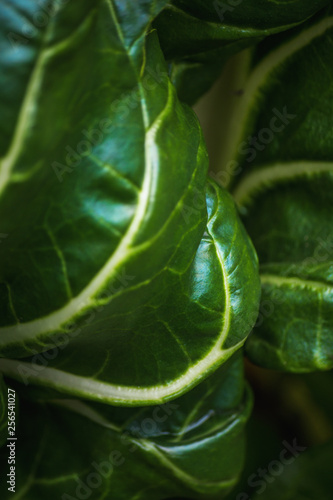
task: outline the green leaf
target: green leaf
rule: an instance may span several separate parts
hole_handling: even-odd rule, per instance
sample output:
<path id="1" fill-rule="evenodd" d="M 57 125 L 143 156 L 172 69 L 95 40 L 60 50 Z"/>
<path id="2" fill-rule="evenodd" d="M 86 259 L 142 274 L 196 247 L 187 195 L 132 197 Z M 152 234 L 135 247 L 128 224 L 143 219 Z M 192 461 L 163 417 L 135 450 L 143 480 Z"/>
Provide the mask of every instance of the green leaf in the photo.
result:
<path id="1" fill-rule="evenodd" d="M 159 15 L 154 24 L 158 31 L 160 42 L 166 58 L 170 63 L 171 78 L 177 88 L 180 98 L 186 102 L 193 104 L 211 85 L 219 75 L 224 64 L 231 55 L 247 47 L 252 46 L 268 36 L 285 30 L 297 24 L 302 22 L 328 4 L 327 0 L 306 1 L 302 0 L 289 0 L 282 2 L 273 2 L 269 0 L 259 0 L 214 1 L 208 2 L 204 0 L 172 0 Z"/>
<path id="2" fill-rule="evenodd" d="M 165 76 L 159 83 L 153 82 L 154 91 L 147 82 L 148 69 L 163 61 L 154 33 L 146 41 L 145 32 L 137 33 L 129 48 L 124 27 L 118 23 L 116 10 L 112 3 L 105 1 L 97 9 L 85 3 L 63 7 L 52 19 L 46 31 L 44 45 L 34 52 L 34 66 L 15 123 L 8 150 L 1 161 L 0 212 L 4 230 L 9 235 L 1 247 L 1 347 L 3 353 L 9 347 L 21 354 L 28 351 L 27 346 L 35 346 L 37 336 L 41 345 L 45 334 L 62 329 L 79 315 L 102 302 L 100 296 L 109 285 L 109 296 L 127 280 L 132 288 L 140 285 L 164 268 L 188 232 L 193 232 L 187 255 L 190 260 L 201 238 L 206 216 L 204 206 L 197 210 L 196 227 L 186 225 L 181 209 L 184 204 L 192 205 L 193 188 L 205 185 L 206 156 L 197 122 L 192 112 L 177 102 L 173 88 Z M 8 44 L 7 58 L 12 64 L 11 72 L 12 86 L 20 76 L 14 53 Z M 170 193 L 163 198 L 156 194 L 164 191 Z M 175 152 L 183 157 L 180 167 Z M 54 164 L 63 161 L 63 167 Z M 178 181 L 175 187 L 174 174 Z"/>
<path id="3" fill-rule="evenodd" d="M 1 359 L 1 370 L 27 383 L 33 382 L 75 395 L 122 404 L 150 404 L 180 395 L 214 370 L 242 345 L 256 319 L 259 291 L 256 255 L 238 218 L 231 196 L 210 184 L 207 195 L 209 199 L 207 233 L 203 236 L 207 220 L 205 193 L 207 156 L 198 122 L 192 110 L 178 102 L 175 90 L 168 78 L 155 31 L 147 35 L 151 18 L 146 14 L 150 3 L 142 2 L 130 7 L 120 2 L 100 1 L 98 8 L 90 3 L 70 4 L 58 9 L 45 29 L 42 45 L 19 48 L 17 53 L 8 43 L 3 54 L 12 81 L 21 80 L 20 68 L 15 57 L 26 58 L 25 50 L 29 51 L 33 63 L 26 89 L 11 85 L 21 103 L 11 135 L 9 148 L 2 159 L 0 183 L 0 217 L 8 237 L 0 249 L 0 351 L 3 358 L 33 357 L 25 362 Z M 8 27 L 22 12 L 14 5 L 3 7 Z"/>
<path id="4" fill-rule="evenodd" d="M 332 257 L 333 237 L 331 222 L 333 167 L 332 117 L 333 75 L 331 60 L 331 49 L 333 29 L 333 17 L 329 12 L 324 16 L 317 17 L 316 22 L 305 25 L 286 36 L 272 38 L 269 45 L 260 45 L 252 58 L 252 65 L 243 94 L 239 97 L 230 128 L 233 132 L 233 138 L 221 164 L 229 171 L 229 186 L 242 213 L 244 222 L 258 252 L 262 287 L 262 302 L 258 321 L 247 345 L 247 353 L 252 361 L 268 368 L 299 372 L 330 369 L 333 365 L 333 261 Z"/>
<path id="5" fill-rule="evenodd" d="M 244 451 L 244 439 L 243 430 L 252 406 L 252 396 L 244 382 L 242 357 L 237 356 L 197 387 L 182 397 L 165 405 L 135 409 L 119 408 L 96 404 L 88 404 L 75 400 L 61 400 L 43 404 L 23 402 L 18 425 L 18 442 L 25 445 L 17 447 L 16 484 L 16 497 L 27 500 L 80 498 L 125 500 L 157 500 L 183 496 L 197 500 L 222 499 L 236 483 L 242 467 Z M 6 491 L 5 479 L 0 483 L 1 499 L 12 498 L 12 493 Z M 2 452 L 1 459 L 6 462 L 6 453 Z M 6 470 L 6 464 L 1 462 L 1 470 Z"/>
<path id="6" fill-rule="evenodd" d="M 22 360 L 0 359 L 0 367 L 3 372 L 20 381 L 39 384 L 70 394 L 120 404 L 134 405 L 161 402 L 181 394 L 200 381 L 227 359 L 242 346 L 256 319 L 260 288 L 256 257 L 253 247 L 240 222 L 231 196 L 211 181 L 207 187 L 208 224 L 193 261 L 185 262 L 179 250 L 164 271 L 149 281 L 149 287 L 136 290 L 124 290 L 122 294 L 95 312 L 84 331 L 53 350 Z"/>

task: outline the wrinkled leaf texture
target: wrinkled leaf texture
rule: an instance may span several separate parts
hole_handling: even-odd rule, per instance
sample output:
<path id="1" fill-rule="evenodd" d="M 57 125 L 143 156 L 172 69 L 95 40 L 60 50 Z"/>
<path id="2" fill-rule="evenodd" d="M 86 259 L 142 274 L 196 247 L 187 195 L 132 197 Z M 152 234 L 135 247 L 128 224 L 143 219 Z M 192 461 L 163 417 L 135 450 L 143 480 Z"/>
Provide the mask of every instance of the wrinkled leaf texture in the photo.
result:
<path id="1" fill-rule="evenodd" d="M 150 21 L 163 6 L 163 2 L 126 2 L 100 1 L 93 5 L 89 2 L 69 3 L 59 8 L 44 29 L 28 44 L 13 48 L 4 36 L 1 65 L 5 68 L 3 75 L 12 85 L 1 85 L 1 113 L 11 119 L 2 121 L 0 192 L 0 212 L 2 230 L 9 235 L 0 248 L 0 346 L 2 371 L 26 383 L 37 383 L 71 394 L 114 403 L 140 405 L 163 401 L 181 394 L 200 381 L 241 347 L 256 318 L 260 290 L 254 250 L 240 222 L 231 197 L 210 182 L 207 187 L 208 208 L 205 199 L 207 155 L 199 125 L 193 111 L 178 101 L 175 89 L 169 81 L 155 30 L 147 35 Z M 33 16 L 35 4 L 16 3 L 2 6 L 4 34 Z M 38 353 L 48 350 L 46 354 L 38 358 Z"/>

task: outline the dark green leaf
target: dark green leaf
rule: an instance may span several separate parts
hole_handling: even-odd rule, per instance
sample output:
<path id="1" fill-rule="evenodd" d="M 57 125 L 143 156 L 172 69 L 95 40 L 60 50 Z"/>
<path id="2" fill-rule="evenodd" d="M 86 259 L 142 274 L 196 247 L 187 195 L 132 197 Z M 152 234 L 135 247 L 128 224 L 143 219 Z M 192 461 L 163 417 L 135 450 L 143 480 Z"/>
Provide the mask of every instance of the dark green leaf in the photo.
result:
<path id="1" fill-rule="evenodd" d="M 192 104 L 205 92 L 220 73 L 225 61 L 233 54 L 247 47 L 254 45 L 267 36 L 287 29 L 303 21 L 328 4 L 327 0 L 306 1 L 302 0 L 289 0 L 282 2 L 274 2 L 267 0 L 205 1 L 207 0 L 171 0 L 156 20 L 154 26 L 157 28 L 161 45 L 167 59 L 171 65 L 171 77 L 177 88 L 180 97 L 185 101 Z"/>
<path id="2" fill-rule="evenodd" d="M 244 439 L 243 430 L 252 406 L 252 398 L 248 388 L 244 385 L 242 359 L 238 356 L 225 365 L 212 376 L 184 396 L 166 405 L 136 409 L 106 407 L 98 404 L 92 405 L 75 400 L 54 401 L 54 404 L 23 403 L 18 426 L 18 439 L 16 476 L 17 480 L 16 495 L 27 500 L 89 498 L 93 500 L 161 500 L 170 497 L 183 497 L 201 500 L 221 500 L 236 483 L 242 467 L 244 450 Z M 0 486 L 2 499 L 12 498 L 3 479 Z M 7 465 L 2 461 L 1 470 L 6 470 Z M 2 451 L 2 460 L 6 461 L 6 452 Z"/>
<path id="3" fill-rule="evenodd" d="M 331 221 L 333 169 L 333 143 L 331 133 L 333 125 L 332 101 L 333 97 L 333 80 L 332 51 L 333 17 L 328 14 L 289 35 L 272 39 L 269 46 L 260 45 L 252 61 L 252 68 L 231 124 L 233 139 L 222 163 L 229 171 L 229 184 L 242 213 L 244 222 L 258 252 L 262 285 L 262 301 L 259 319 L 247 345 L 247 352 L 252 361 L 266 367 L 299 372 L 331 368 L 333 364 L 333 235 Z"/>
<path id="4" fill-rule="evenodd" d="M 207 188 L 208 221 L 207 228 L 192 262 L 185 262 L 179 250 L 164 271 L 149 281 L 149 286 L 139 288 L 139 295 L 136 290 L 125 290 L 109 304 L 96 310 L 84 331 L 51 351 L 36 355 L 29 359 L 17 360 L 1 359 L 0 366 L 4 373 L 26 383 L 32 382 L 72 394 L 113 403 L 134 405 L 161 402 L 182 393 L 201 380 L 225 361 L 242 346 L 256 319 L 260 288 L 256 257 L 252 246 L 238 218 L 233 200 L 229 194 L 210 181 Z"/>
<path id="5" fill-rule="evenodd" d="M 193 112 L 178 101 L 175 90 L 168 78 L 155 31 L 147 35 L 151 18 L 146 13 L 150 3 L 127 4 L 101 0 L 97 7 L 89 2 L 67 4 L 56 12 L 42 34 L 42 43 L 14 49 L 8 43 L 2 56 L 9 66 L 4 74 L 11 77 L 12 89 L 21 105 L 17 110 L 10 137 L 10 145 L 2 161 L 0 184 L 0 217 L 8 237 L 0 249 L 0 344 L 2 356 L 12 358 L 32 356 L 32 361 L 1 360 L 1 370 L 27 383 L 34 382 L 76 395 L 123 404 L 150 404 L 180 395 L 216 368 L 242 345 L 256 318 L 259 292 L 256 257 L 229 195 L 211 184 L 208 188 L 208 227 L 205 194 L 207 155 L 199 125 Z M 33 62 L 25 89 L 14 83 L 22 78 L 15 57 L 27 58 L 27 49 Z M 14 5 L 2 7 L 6 16 L 3 31 L 23 12 Z"/>

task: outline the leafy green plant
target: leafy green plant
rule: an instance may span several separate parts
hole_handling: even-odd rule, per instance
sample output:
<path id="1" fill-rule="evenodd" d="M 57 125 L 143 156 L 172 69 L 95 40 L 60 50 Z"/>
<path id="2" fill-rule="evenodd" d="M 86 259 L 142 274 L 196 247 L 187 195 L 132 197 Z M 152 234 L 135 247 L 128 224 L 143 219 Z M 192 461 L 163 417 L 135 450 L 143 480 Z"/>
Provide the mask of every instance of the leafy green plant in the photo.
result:
<path id="1" fill-rule="evenodd" d="M 272 498 L 329 498 L 331 480 L 326 464 L 331 455 L 332 414 L 323 397 L 314 399 L 320 385 L 315 378 L 305 397 L 282 399 L 283 372 L 311 372 L 333 368 L 332 283 L 333 231 L 330 226 L 332 167 L 332 16 L 328 1 L 215 1 L 83 0 L 17 1 L 1 4 L 0 142 L 0 298 L 0 425 L 1 499 L 165 500 L 173 497 L 203 500 Z M 203 96 L 223 71 L 230 89 L 222 95 L 212 90 L 226 116 L 208 116 L 224 134 L 218 145 L 207 150 L 200 122 L 190 106 Z M 325 421 L 324 432 L 299 431 L 293 415 L 299 415 L 304 410 L 304 422 Z M 266 475 L 255 477 L 262 460 L 269 461 Z M 281 401 L 281 413 L 270 408 L 269 399 Z M 263 431 L 268 443 L 253 452 Z M 279 457 L 280 473 L 272 466 L 274 456 Z"/>

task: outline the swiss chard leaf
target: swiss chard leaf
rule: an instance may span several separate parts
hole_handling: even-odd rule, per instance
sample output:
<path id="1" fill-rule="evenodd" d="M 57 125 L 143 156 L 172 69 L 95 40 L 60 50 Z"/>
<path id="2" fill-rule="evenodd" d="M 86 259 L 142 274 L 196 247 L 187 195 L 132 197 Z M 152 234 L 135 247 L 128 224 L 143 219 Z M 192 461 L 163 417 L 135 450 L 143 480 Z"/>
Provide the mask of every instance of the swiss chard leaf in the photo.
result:
<path id="1" fill-rule="evenodd" d="M 244 427 L 252 406 L 252 398 L 248 388 L 244 383 L 242 358 L 237 356 L 192 391 L 170 403 L 163 405 L 136 409 L 118 408 L 96 404 L 86 404 L 76 400 L 60 400 L 41 404 L 24 402 L 18 423 L 18 441 L 25 444 L 17 449 L 16 484 L 17 495 L 24 495 L 25 500 L 56 499 L 68 500 L 82 496 L 96 500 L 107 498 L 111 500 L 160 500 L 172 497 L 184 497 L 201 500 L 224 498 L 237 481 L 242 467 L 244 454 Z M 12 498 L 3 480 L 0 486 L 2 499 Z M 0 459 L 6 460 L 5 448 Z"/>
<path id="2" fill-rule="evenodd" d="M 175 85 L 182 100 L 192 104 L 205 92 L 219 75 L 224 64 L 231 55 L 247 47 L 254 45 L 269 35 L 283 31 L 294 25 L 302 22 L 328 4 L 327 0 L 306 1 L 302 0 L 289 0 L 282 2 L 272 2 L 268 0 L 238 0 L 230 2 L 216 0 L 208 2 L 204 0 L 171 0 L 159 15 L 154 24 L 158 31 L 160 42 L 166 58 L 170 63 L 171 78 Z"/>
<path id="3" fill-rule="evenodd" d="M 193 112 L 178 101 L 175 90 L 163 69 L 164 61 L 155 32 L 147 33 L 152 14 L 147 15 L 149 1 L 128 5 L 122 2 L 100 1 L 98 9 L 89 2 L 69 4 L 57 10 L 38 44 L 14 50 L 8 43 L 3 54 L 13 81 L 20 79 L 15 53 L 25 60 L 27 51 L 33 62 L 26 88 L 12 87 L 21 101 L 11 135 L 9 148 L 2 159 L 0 185 L 0 217 L 9 236 L 0 248 L 1 305 L 0 352 L 8 358 L 35 356 L 46 350 L 39 367 L 19 361 L 1 360 L 1 367 L 6 373 L 29 382 L 33 381 L 68 393 L 121 404 L 151 404 L 183 393 L 217 367 L 242 345 L 256 318 L 259 292 L 256 255 L 239 221 L 233 202 L 227 193 L 210 184 L 207 193 L 209 203 L 207 233 L 203 236 L 207 219 L 205 194 L 207 155 L 199 125 Z M 14 4 L 4 9 L 8 26 L 22 12 Z"/>
<path id="4" fill-rule="evenodd" d="M 141 29 L 131 41 L 126 39 L 126 30 L 117 19 L 120 14 L 112 3 L 104 1 L 97 10 L 88 1 L 78 5 L 71 4 L 59 10 L 48 26 L 43 45 L 34 51 L 34 64 L 16 120 L 9 147 L 2 160 L 0 209 L 4 232 L 9 236 L 1 247 L 1 352 L 29 353 L 28 346 L 40 348 L 47 333 L 58 331 L 110 295 L 114 294 L 128 282 L 133 289 L 161 271 L 186 237 L 191 234 L 183 256 L 191 261 L 205 225 L 206 212 L 204 204 L 197 211 L 197 217 L 193 224 L 187 225 L 182 213 L 183 205 L 193 207 L 193 189 L 204 186 L 207 159 L 199 128 L 192 112 L 178 103 L 173 89 L 166 77 L 160 83 L 145 80 L 148 69 L 163 60 L 154 34 L 147 39 Z M 14 52 L 8 43 L 3 57 L 12 64 L 12 82 L 20 78 Z M 171 154 L 174 149 L 182 159 L 181 165 L 177 156 Z M 16 10 L 13 5 L 3 10 Z M 91 73 L 87 79 L 87 63 Z"/>
<path id="5" fill-rule="evenodd" d="M 333 285 L 332 262 L 333 236 L 331 222 L 333 167 L 332 115 L 333 79 L 331 46 L 333 30 L 333 16 L 329 13 L 287 36 L 272 38 L 269 45 L 260 45 L 252 58 L 252 68 L 234 113 L 234 121 L 231 127 L 235 136 L 222 164 L 229 169 L 229 184 L 242 213 L 244 222 L 258 252 L 262 285 L 262 304 L 259 318 L 247 345 L 247 352 L 252 361 L 266 367 L 299 372 L 331 368 L 333 364 Z"/>
<path id="6" fill-rule="evenodd" d="M 185 262 L 178 251 L 164 271 L 149 281 L 148 286 L 139 288 L 139 292 L 125 289 L 120 295 L 94 313 L 84 331 L 52 350 L 28 359 L 16 360 L 0 359 L 0 366 L 4 373 L 26 383 L 40 384 L 59 391 L 93 399 L 128 405 L 151 404 L 157 401 L 164 401 L 182 393 L 208 375 L 242 346 L 257 317 L 257 305 L 259 301 L 260 286 L 255 252 L 240 222 L 231 196 L 212 182 L 208 182 L 207 199 L 208 219 L 207 228 L 192 262 Z"/>

